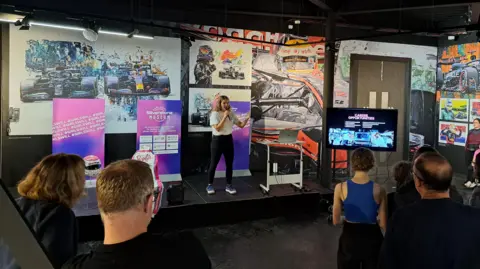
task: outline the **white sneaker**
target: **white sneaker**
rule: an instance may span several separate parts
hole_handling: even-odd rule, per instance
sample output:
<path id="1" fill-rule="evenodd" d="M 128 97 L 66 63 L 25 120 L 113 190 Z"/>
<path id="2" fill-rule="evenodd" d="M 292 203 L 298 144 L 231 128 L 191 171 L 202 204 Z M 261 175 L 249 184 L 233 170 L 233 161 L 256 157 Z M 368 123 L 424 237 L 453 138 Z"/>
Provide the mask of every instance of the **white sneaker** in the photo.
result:
<path id="1" fill-rule="evenodd" d="M 470 185 L 470 188 L 475 188 L 478 184 L 474 182 L 473 181 Z"/>
<path id="2" fill-rule="evenodd" d="M 470 188 L 471 188 L 472 182 L 471 181 L 467 181 L 464 185 L 465 187 Z"/>

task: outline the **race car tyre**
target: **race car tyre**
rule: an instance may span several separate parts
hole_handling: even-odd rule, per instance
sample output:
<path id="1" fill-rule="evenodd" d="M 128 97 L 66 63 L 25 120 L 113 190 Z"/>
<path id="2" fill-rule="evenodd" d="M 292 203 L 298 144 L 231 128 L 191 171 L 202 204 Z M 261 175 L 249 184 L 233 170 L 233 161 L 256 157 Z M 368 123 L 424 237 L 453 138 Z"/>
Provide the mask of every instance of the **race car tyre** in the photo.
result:
<path id="1" fill-rule="evenodd" d="M 162 95 L 170 95 L 171 92 L 170 83 L 169 77 L 165 75 L 153 75 L 153 77 L 157 80 L 159 88 L 162 89 L 168 88 L 168 92 L 162 93 Z"/>
<path id="2" fill-rule="evenodd" d="M 191 121 L 192 125 L 199 125 L 200 123 L 200 119 L 201 115 L 198 113 L 193 113 L 191 116 Z"/>
<path id="3" fill-rule="evenodd" d="M 260 120 L 262 118 L 263 112 L 261 108 L 255 105 L 251 107 L 251 118 L 255 121 L 253 122 Z"/>
<path id="4" fill-rule="evenodd" d="M 105 84 L 105 89 L 104 89 L 106 94 L 111 94 L 111 90 L 118 90 L 119 88 L 119 81 L 118 77 L 111 76 L 107 76 L 104 78 Z"/>
<path id="5" fill-rule="evenodd" d="M 478 85 L 478 78 L 479 74 L 476 68 L 472 67 L 467 67 L 461 72 L 459 82 L 459 89 L 461 92 L 468 93 L 471 91 L 477 91 Z M 474 82 L 474 85 L 470 85 L 471 81 Z"/>
<path id="6" fill-rule="evenodd" d="M 97 78 L 95 77 L 83 77 L 81 83 L 81 90 L 86 92 L 90 92 L 91 93 L 91 97 L 93 98 L 97 97 L 98 94 L 97 89 Z"/>
<path id="7" fill-rule="evenodd" d="M 35 84 L 35 80 L 28 79 L 20 82 L 20 98 L 22 102 L 32 102 L 35 101 L 29 98 L 25 97 L 23 97 L 27 94 L 33 89 Z M 22 93 L 26 93 L 25 95 Z"/>
<path id="8" fill-rule="evenodd" d="M 226 75 L 225 72 L 221 71 L 219 72 L 219 76 L 221 79 L 225 79 Z"/>
<path id="9" fill-rule="evenodd" d="M 240 73 L 239 75 L 239 79 L 242 80 L 246 79 L 245 78 L 245 74 L 244 73 Z"/>
<path id="10" fill-rule="evenodd" d="M 441 68 L 439 68 L 441 67 L 437 68 L 436 81 L 437 89 L 441 89 L 441 88 L 443 85 L 444 79 L 444 75 Z"/>

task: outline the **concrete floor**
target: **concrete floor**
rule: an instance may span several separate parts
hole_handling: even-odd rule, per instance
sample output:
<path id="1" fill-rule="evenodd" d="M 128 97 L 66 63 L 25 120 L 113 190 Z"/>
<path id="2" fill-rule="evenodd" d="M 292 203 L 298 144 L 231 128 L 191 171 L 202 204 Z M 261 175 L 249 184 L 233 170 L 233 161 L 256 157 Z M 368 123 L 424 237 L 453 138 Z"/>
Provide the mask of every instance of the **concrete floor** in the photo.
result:
<path id="1" fill-rule="evenodd" d="M 215 269 L 250 269 L 254 268 L 271 269 L 289 269 L 293 268 L 314 269 L 320 268 L 325 269 L 336 269 L 336 261 L 337 243 L 342 229 L 329 226 L 325 217 L 320 217 L 314 220 L 306 218 L 302 220 L 288 220 L 284 218 L 261 220 L 221 226 L 196 229 L 195 234 L 202 241 Z"/>

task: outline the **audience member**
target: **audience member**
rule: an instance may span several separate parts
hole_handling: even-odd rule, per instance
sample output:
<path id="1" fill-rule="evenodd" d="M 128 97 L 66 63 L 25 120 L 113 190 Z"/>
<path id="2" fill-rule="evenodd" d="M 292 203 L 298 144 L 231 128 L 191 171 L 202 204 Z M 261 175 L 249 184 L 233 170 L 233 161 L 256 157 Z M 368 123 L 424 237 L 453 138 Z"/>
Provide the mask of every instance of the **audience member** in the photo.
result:
<path id="1" fill-rule="evenodd" d="M 476 151 L 475 156 L 475 157 L 472 164 L 473 166 L 473 175 L 475 182 L 478 182 L 480 178 L 480 155 Z M 477 184 L 477 186 L 472 193 L 471 197 L 470 198 L 469 205 L 474 206 L 472 207 L 480 208 L 480 188 Z M 476 150 L 479 151 L 480 151 L 480 150 Z"/>
<path id="2" fill-rule="evenodd" d="M 352 179 L 337 185 L 334 192 L 333 223 L 337 226 L 341 221 L 342 204 L 345 215 L 345 220 L 342 234 L 340 238 L 337 260 L 338 268 L 361 268 L 365 269 L 376 268 L 379 254 L 383 239 L 381 228 L 385 229 L 387 220 L 386 211 L 386 192 L 382 187 L 370 180 L 368 173 L 375 165 L 375 161 L 373 152 L 365 148 L 360 148 L 353 151 L 351 159 L 351 165 L 355 173 Z M 377 224 L 377 216 L 379 219 L 379 224 Z"/>
<path id="3" fill-rule="evenodd" d="M 449 191 L 453 175 L 452 167 L 444 157 L 435 152 L 428 152 L 419 156 L 414 163 L 412 172 L 416 188 L 422 199 L 418 202 L 398 210 L 390 222 L 386 233 L 380 261 L 380 268 L 397 269 L 422 269 L 426 268 L 445 269 L 467 269 L 480 268 L 480 261 L 476 256 L 480 251 L 480 234 L 475 232 L 480 226 L 480 210 L 454 202 L 449 197 Z"/>
<path id="4" fill-rule="evenodd" d="M 82 158 L 76 155 L 64 154 L 50 155 L 41 160 L 27 175 L 23 181 L 18 185 L 18 191 L 21 197 L 17 200 L 19 208 L 43 245 L 54 267 L 59 268 L 69 259 L 73 257 L 77 254 L 78 239 L 78 230 L 75 216 L 71 208 L 76 204 L 83 194 L 85 181 L 84 162 Z M 0 260 L 0 268 L 18 268 L 14 263 L 13 258 Z M 2 248 L 1 252 L 8 251 L 6 248 Z M 9 256 L 9 254 L 0 254 L 0 256 Z"/>
<path id="5" fill-rule="evenodd" d="M 200 242 L 191 234 L 182 234 L 175 238 L 160 237 L 147 233 L 147 228 L 152 218 L 153 204 L 154 181 L 149 165 L 143 162 L 134 160 L 122 160 L 111 164 L 104 169 L 97 178 L 97 198 L 101 216 L 104 226 L 105 235 L 103 245 L 99 246 L 95 251 L 89 254 L 77 256 L 65 264 L 63 268 L 105 269 L 160 268 L 194 268 L 198 269 L 211 268 L 211 263 Z"/>
<path id="6" fill-rule="evenodd" d="M 398 209 L 416 202 L 422 199 L 417 191 L 412 177 L 408 176 L 404 182 L 400 184 L 397 183 L 396 193 L 394 198 L 395 204 L 395 208 Z M 424 145 L 418 149 L 414 154 L 413 159 L 413 163 L 421 154 L 430 152 L 433 153 L 439 153 L 436 149 L 429 145 Z M 456 188 L 455 186 L 450 186 L 450 198 L 456 202 L 463 203 L 463 198 Z"/>
<path id="7" fill-rule="evenodd" d="M 404 192 L 409 193 L 409 189 L 402 186 L 409 186 L 406 182 L 411 182 L 411 163 L 408 161 L 401 161 L 394 165 L 393 170 L 393 176 L 396 183 L 396 189 L 398 193 L 399 191 L 401 196 Z M 393 192 L 387 195 L 388 201 L 388 220 L 392 217 L 397 207 L 395 200 L 397 196 L 397 193 Z M 416 189 L 415 192 L 416 194 Z"/>

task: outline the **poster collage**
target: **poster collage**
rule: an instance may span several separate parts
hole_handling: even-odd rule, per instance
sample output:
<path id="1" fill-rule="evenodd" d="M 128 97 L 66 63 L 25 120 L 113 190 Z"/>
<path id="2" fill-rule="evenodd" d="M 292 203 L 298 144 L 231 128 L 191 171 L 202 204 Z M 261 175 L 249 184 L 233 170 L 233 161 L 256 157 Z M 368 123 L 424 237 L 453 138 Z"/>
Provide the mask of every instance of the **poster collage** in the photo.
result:
<path id="1" fill-rule="evenodd" d="M 459 146 L 465 146 L 469 130 L 473 129 L 473 121 L 480 117 L 480 92 L 478 87 L 479 75 L 479 49 L 480 43 L 470 43 L 468 44 L 455 45 L 443 48 L 440 51 L 439 60 L 437 70 L 437 89 L 440 93 L 438 102 L 439 106 L 438 144 L 449 144 Z"/>

